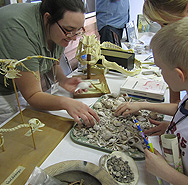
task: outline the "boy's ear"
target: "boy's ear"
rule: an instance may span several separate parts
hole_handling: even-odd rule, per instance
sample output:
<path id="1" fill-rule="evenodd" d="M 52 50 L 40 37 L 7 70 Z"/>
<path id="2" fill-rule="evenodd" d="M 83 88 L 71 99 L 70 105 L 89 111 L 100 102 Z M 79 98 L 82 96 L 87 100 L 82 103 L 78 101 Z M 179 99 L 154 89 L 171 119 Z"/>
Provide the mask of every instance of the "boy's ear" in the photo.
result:
<path id="1" fill-rule="evenodd" d="M 175 68 L 175 72 L 176 71 L 178 76 L 183 83 L 185 81 L 187 77 L 187 73 L 183 70 L 179 68 Z"/>

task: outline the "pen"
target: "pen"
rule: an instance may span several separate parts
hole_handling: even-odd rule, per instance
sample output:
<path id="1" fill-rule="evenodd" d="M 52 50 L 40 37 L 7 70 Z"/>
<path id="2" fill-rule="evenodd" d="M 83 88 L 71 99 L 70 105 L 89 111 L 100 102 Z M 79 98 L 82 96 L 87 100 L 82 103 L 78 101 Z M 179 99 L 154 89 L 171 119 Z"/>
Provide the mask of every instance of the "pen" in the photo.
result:
<path id="1" fill-rule="evenodd" d="M 153 55 L 149 55 L 146 59 L 143 60 L 146 61 L 153 58 Z"/>
<path id="2" fill-rule="evenodd" d="M 141 134 L 141 135 L 143 138 L 146 145 L 149 151 L 150 150 L 152 153 L 152 150 L 146 138 L 145 137 L 145 136 L 137 120 L 135 118 L 134 122 L 135 122 L 138 129 Z"/>
<path id="3" fill-rule="evenodd" d="M 149 137 L 148 140 L 151 150 L 152 153 L 154 153 L 154 151 L 152 143 L 151 144 Z M 158 182 L 159 185 L 162 185 L 162 182 L 160 178 L 156 176 L 156 178 Z"/>
<path id="4" fill-rule="evenodd" d="M 146 139 L 144 134 L 137 120 L 135 118 L 134 121 L 135 122 L 137 127 L 143 138 L 149 151 L 153 153 L 154 153 L 153 146 L 151 142 L 147 142 L 149 141 Z M 158 182 L 159 185 L 162 185 L 162 182 L 160 178 L 156 176 L 156 178 Z"/>

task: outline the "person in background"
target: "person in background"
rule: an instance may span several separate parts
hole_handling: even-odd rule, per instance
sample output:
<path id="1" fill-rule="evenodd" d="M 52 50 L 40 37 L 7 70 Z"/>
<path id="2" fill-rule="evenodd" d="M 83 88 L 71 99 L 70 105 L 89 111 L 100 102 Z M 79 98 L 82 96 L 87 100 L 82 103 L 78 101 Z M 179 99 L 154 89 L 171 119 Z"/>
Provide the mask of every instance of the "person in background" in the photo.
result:
<path id="1" fill-rule="evenodd" d="M 116 115 L 123 115 L 125 116 L 143 109 L 145 110 L 149 110 L 164 114 L 170 115 L 174 115 L 170 124 L 170 125 L 166 122 L 156 122 L 157 126 L 143 133 L 153 135 L 160 135 L 164 133 L 174 134 L 177 136 L 184 169 L 184 174 L 177 171 L 172 167 L 168 165 L 164 158 L 155 150 L 155 153 L 150 152 L 147 148 L 145 151 L 146 163 L 146 167 L 147 171 L 156 176 L 163 179 L 171 184 L 178 185 L 184 185 L 188 184 L 188 148 L 187 144 L 188 140 L 188 94 L 186 94 L 179 104 L 175 103 L 156 103 L 142 102 L 124 103 L 119 106 L 116 111 Z M 187 17 L 168 25 L 158 31 L 154 36 L 151 41 L 150 46 L 152 50 L 154 58 L 155 63 L 160 69 L 165 81 L 174 92 L 178 92 L 184 90 L 188 93 L 188 25 L 188 17 Z"/>
<path id="2" fill-rule="evenodd" d="M 69 42 L 76 39 L 78 35 L 81 35 L 84 31 L 84 21 L 85 19 L 84 14 L 85 10 L 82 0 L 42 0 L 42 3 L 23 3 L 13 4 L 0 8 L 0 20 L 1 24 L 0 31 L 0 59 L 15 59 L 19 60 L 29 56 L 40 55 L 59 59 L 66 46 L 68 46 Z M 66 110 L 73 119 L 81 125 L 81 118 L 88 127 L 94 125 L 95 121 L 99 121 L 98 115 L 89 107 L 81 102 L 68 97 L 60 96 L 56 96 L 42 91 L 41 83 L 32 73 L 20 67 L 19 69 L 21 74 L 20 78 L 16 78 L 15 81 L 19 94 L 20 99 L 25 99 L 32 107 L 43 110 Z M 59 82 L 59 85 L 66 90 L 73 93 L 82 79 L 75 77 L 71 78 L 67 78 L 64 74 L 60 66 L 52 60 L 40 59 L 35 59 L 23 62 L 28 69 L 35 72 L 39 77 L 45 73 L 49 72 L 51 69 L 53 72 L 53 80 Z M 12 115 L 17 111 L 17 104 L 13 86 L 11 79 L 7 82 L 10 84 L 6 87 L 4 83 L 4 75 L 0 74 L 0 123 L 1 123 Z M 83 89 L 78 92 L 81 93 Z"/>
<path id="3" fill-rule="evenodd" d="M 154 22 L 156 22 L 160 24 L 162 28 L 163 27 L 169 24 L 179 20 L 186 16 L 188 16 L 188 0 L 145 0 L 143 8 L 143 14 L 149 19 Z M 170 88 L 170 102 L 173 103 L 178 103 L 180 100 L 180 92 L 173 92 Z"/>
<path id="4" fill-rule="evenodd" d="M 99 33 L 100 37 L 100 41 L 102 44 L 105 40 L 114 44 L 121 45 L 120 42 L 120 41 L 122 38 L 123 30 L 128 22 L 129 22 L 129 8 L 130 10 L 129 0 L 96 0 L 96 10 L 97 26 Z"/>

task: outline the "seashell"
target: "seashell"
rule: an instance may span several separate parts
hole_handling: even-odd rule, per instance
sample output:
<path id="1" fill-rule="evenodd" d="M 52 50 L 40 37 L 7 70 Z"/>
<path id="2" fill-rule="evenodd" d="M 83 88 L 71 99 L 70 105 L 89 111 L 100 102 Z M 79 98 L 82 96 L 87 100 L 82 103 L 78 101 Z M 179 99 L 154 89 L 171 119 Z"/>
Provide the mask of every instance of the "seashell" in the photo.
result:
<path id="1" fill-rule="evenodd" d="M 141 122 L 147 121 L 146 118 L 145 118 L 142 116 L 137 116 L 137 120 Z"/>
<path id="2" fill-rule="evenodd" d="M 100 147 L 105 147 L 106 145 L 106 143 L 100 138 L 98 138 L 97 141 L 97 145 Z"/>
<path id="3" fill-rule="evenodd" d="M 75 92 L 79 90 L 80 89 L 88 89 L 91 84 L 90 82 L 85 82 L 83 81 L 79 83 L 75 91 Z"/>
<path id="4" fill-rule="evenodd" d="M 87 138 L 89 139 L 91 139 L 95 136 L 93 135 L 88 135 Z"/>
<path id="5" fill-rule="evenodd" d="M 118 106 L 112 106 L 111 110 L 112 108 L 112 111 L 116 111 L 116 110 Z"/>
<path id="6" fill-rule="evenodd" d="M 124 97 L 119 97 L 118 100 L 122 102 L 126 102 L 125 101 Z"/>
<path id="7" fill-rule="evenodd" d="M 128 147 L 130 146 L 123 144 L 119 146 L 121 147 L 120 148 L 124 150 L 125 151 L 126 151 L 130 148 Z"/>
<path id="8" fill-rule="evenodd" d="M 104 99 L 108 99 L 110 97 L 106 94 L 102 96 Z"/>
<path id="9" fill-rule="evenodd" d="M 106 117 L 105 113 L 101 111 L 100 112 L 99 110 L 98 115 L 105 117 Z"/>
<path id="10" fill-rule="evenodd" d="M 131 138 L 128 140 L 128 145 L 138 148 L 140 151 L 144 152 L 144 149 L 142 145 L 142 141 L 137 137 L 135 136 Z"/>
<path id="11" fill-rule="evenodd" d="M 98 109 L 102 108 L 102 103 L 101 102 L 97 102 L 92 106 L 96 109 Z"/>
<path id="12" fill-rule="evenodd" d="M 113 107 L 113 103 L 108 101 L 107 100 L 104 104 L 107 109 L 109 109 Z"/>
<path id="13" fill-rule="evenodd" d="M 100 126 L 96 124 L 93 126 L 94 131 L 95 130 L 96 131 L 100 130 Z"/>
<path id="14" fill-rule="evenodd" d="M 106 141 L 113 137 L 112 133 L 108 130 L 105 130 L 102 134 L 102 138 Z"/>
<path id="15" fill-rule="evenodd" d="M 93 105 L 93 108 L 100 118 L 100 122 L 98 123 L 96 122 L 94 126 L 89 128 L 89 129 L 82 126 L 77 125 L 75 128 L 76 130 L 73 134 L 77 140 L 94 145 L 98 147 L 103 147 L 106 149 L 111 151 L 116 150 L 121 151 L 128 152 L 131 157 L 136 158 L 144 158 L 143 148 L 145 148 L 145 144 L 143 139 L 139 132 L 137 127 L 133 120 L 133 115 L 129 115 L 125 117 L 121 116 L 115 116 L 114 110 L 115 110 L 121 99 L 126 101 L 130 101 L 128 96 L 119 95 L 116 99 L 110 95 L 104 95 L 98 100 L 100 100 Z M 143 132 L 146 129 L 153 127 L 153 125 L 149 122 L 148 118 L 151 111 L 142 110 L 135 116 L 139 122 L 140 121 Z M 158 113 L 157 119 L 162 119 Z M 131 102 L 136 101 L 133 99 L 131 99 Z M 93 139 L 90 135 L 94 135 Z M 95 104 L 96 108 L 94 108 Z M 144 101 L 146 100 L 141 100 Z"/>
<path id="16" fill-rule="evenodd" d="M 157 118 L 157 113 L 155 112 L 151 112 L 149 115 L 151 119 L 152 119 L 156 120 Z"/>
<path id="17" fill-rule="evenodd" d="M 117 98 L 119 95 L 119 93 L 112 93 L 108 95 L 112 97 L 114 98 Z"/>
<path id="18" fill-rule="evenodd" d="M 114 103 L 114 105 L 119 106 L 121 103 L 122 105 L 122 101 L 118 100 L 115 100 Z"/>
<path id="19" fill-rule="evenodd" d="M 124 134 L 120 133 L 119 138 L 120 139 L 122 140 L 120 141 L 127 141 L 127 136 Z"/>
<path id="20" fill-rule="evenodd" d="M 106 127 L 109 131 L 111 131 L 111 132 L 114 131 L 115 128 L 115 126 L 110 123 L 109 123 L 106 125 Z M 109 121 L 110 122 L 110 121 Z"/>
<path id="21" fill-rule="evenodd" d="M 126 132 L 128 139 L 131 135 L 131 132 L 127 130 Z"/>
<path id="22" fill-rule="evenodd" d="M 117 120 L 114 120 L 112 121 L 113 125 L 114 125 L 118 127 L 122 125 L 122 123 L 121 122 Z"/>
<path id="23" fill-rule="evenodd" d="M 109 143 L 113 143 L 117 140 L 115 138 L 111 138 L 109 141 Z"/>

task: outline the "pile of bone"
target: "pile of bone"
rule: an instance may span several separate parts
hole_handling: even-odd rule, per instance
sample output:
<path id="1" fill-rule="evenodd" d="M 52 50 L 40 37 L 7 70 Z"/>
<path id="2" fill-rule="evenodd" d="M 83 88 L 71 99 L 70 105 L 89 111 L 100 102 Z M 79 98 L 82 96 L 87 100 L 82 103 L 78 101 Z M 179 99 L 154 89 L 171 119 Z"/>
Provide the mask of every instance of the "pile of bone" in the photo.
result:
<path id="1" fill-rule="evenodd" d="M 77 141 L 86 143 L 113 151 L 120 151 L 129 152 L 131 157 L 144 157 L 144 153 L 145 143 L 133 119 L 133 115 L 129 115 L 127 117 L 119 116 L 115 116 L 114 112 L 121 103 L 127 102 L 131 102 L 136 101 L 129 96 L 122 94 L 118 95 L 114 94 L 109 94 L 107 95 L 103 95 L 93 106 L 94 111 L 98 114 L 100 118 L 100 122 L 95 124 L 93 127 L 89 128 L 82 126 L 76 125 L 78 126 L 74 127 L 73 134 Z M 153 126 L 148 119 L 151 118 L 157 120 L 162 120 L 162 115 L 145 110 L 140 110 L 142 111 L 137 112 L 134 116 L 138 121 L 143 131 L 147 129 L 152 128 Z M 145 101 L 144 99 L 139 101 Z"/>
<path id="2" fill-rule="evenodd" d="M 117 181 L 121 183 L 130 183 L 134 181 L 134 174 L 131 170 L 130 165 L 129 167 L 128 161 L 123 161 L 121 157 L 117 158 L 119 157 L 114 156 L 109 159 L 108 159 L 107 163 L 107 167 L 108 171 L 113 178 Z"/>

